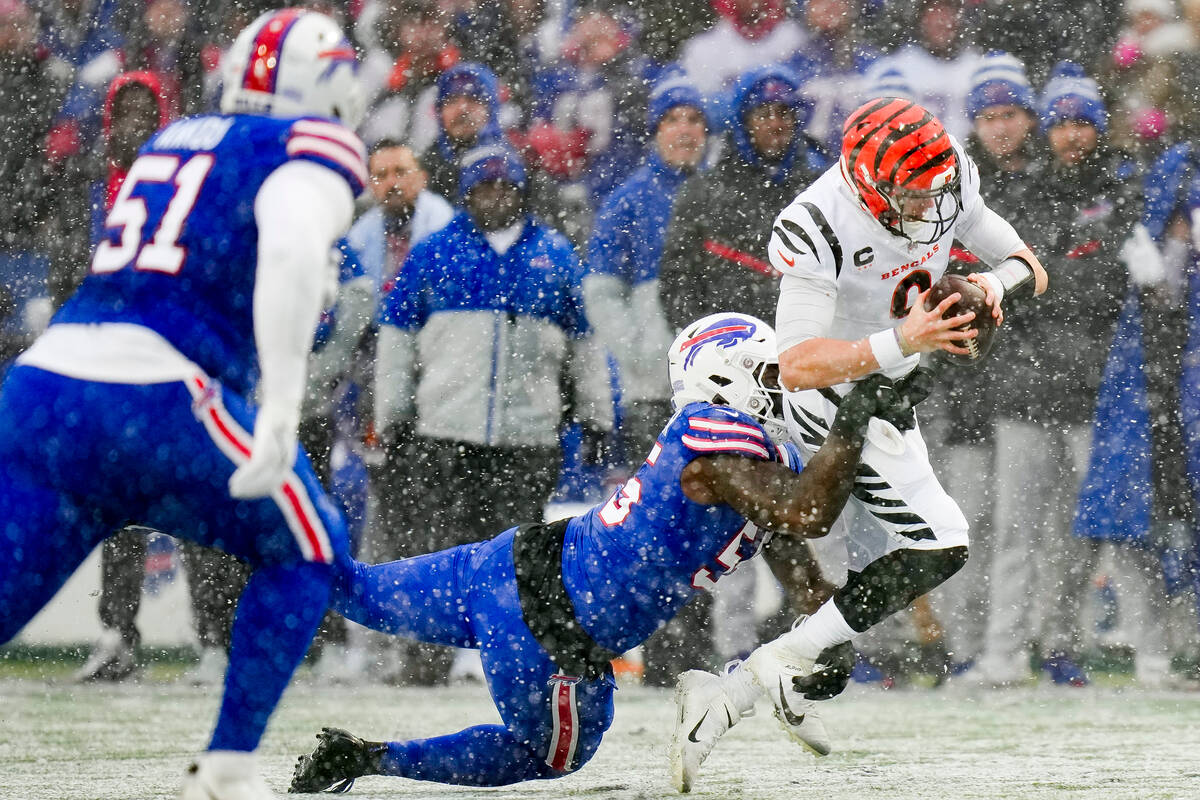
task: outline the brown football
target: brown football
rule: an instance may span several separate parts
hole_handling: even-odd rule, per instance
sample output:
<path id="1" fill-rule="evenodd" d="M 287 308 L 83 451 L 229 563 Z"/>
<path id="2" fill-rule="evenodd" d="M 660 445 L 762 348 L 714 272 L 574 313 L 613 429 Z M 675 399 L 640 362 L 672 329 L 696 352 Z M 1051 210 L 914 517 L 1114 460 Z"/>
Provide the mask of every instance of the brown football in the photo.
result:
<path id="1" fill-rule="evenodd" d="M 985 291 L 979 286 L 967 280 L 965 276 L 954 274 L 946 274 L 932 286 L 925 303 L 926 310 L 932 310 L 949 295 L 957 292 L 963 296 L 946 312 L 945 317 L 951 317 L 974 311 L 977 316 L 963 330 L 975 329 L 979 331 L 978 336 L 972 339 L 964 339 L 957 342 L 971 351 L 971 355 L 961 355 L 939 350 L 939 355 L 955 364 L 970 365 L 978 364 L 990 351 L 998 328 L 987 301 Z"/>

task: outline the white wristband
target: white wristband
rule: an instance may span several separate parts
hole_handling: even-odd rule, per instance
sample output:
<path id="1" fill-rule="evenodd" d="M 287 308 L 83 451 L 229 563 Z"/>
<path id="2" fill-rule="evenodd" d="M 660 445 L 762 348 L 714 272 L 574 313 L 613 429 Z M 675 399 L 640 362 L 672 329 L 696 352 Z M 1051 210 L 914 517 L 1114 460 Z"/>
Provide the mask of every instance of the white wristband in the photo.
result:
<path id="1" fill-rule="evenodd" d="M 1005 287 L 1000 277 L 990 272 L 978 273 L 989 284 L 996 296 L 996 303 L 998 304 L 1003 300 L 1005 293 Z"/>
<path id="2" fill-rule="evenodd" d="M 894 328 L 889 328 L 877 332 L 869 336 L 867 340 L 871 350 L 881 369 L 887 370 L 903 365 L 907 358 L 902 351 Z"/>

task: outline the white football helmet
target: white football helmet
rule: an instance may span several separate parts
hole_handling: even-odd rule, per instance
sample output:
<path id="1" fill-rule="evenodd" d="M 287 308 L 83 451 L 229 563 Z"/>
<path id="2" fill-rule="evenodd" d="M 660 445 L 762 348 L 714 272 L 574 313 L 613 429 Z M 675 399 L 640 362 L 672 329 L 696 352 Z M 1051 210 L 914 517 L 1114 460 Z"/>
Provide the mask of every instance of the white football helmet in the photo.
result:
<path id="1" fill-rule="evenodd" d="M 220 108 L 223 113 L 253 113 L 281 117 L 313 115 L 335 118 L 353 130 L 360 124 L 365 110 L 365 94 L 358 77 L 358 62 L 355 50 L 338 25 L 326 15 L 302 9 L 286 8 L 264 13 L 240 33 L 226 57 Z"/>
<path id="2" fill-rule="evenodd" d="M 778 359 L 775 333 L 768 324 L 753 316 L 733 313 L 719 313 L 707 316 L 686 326 L 672 344 L 668 356 L 669 377 L 672 387 L 672 402 L 676 411 L 689 403 L 700 401 L 730 406 L 748 414 L 760 422 L 773 441 L 781 443 L 789 439 L 783 413 L 783 396 L 778 380 Z"/>

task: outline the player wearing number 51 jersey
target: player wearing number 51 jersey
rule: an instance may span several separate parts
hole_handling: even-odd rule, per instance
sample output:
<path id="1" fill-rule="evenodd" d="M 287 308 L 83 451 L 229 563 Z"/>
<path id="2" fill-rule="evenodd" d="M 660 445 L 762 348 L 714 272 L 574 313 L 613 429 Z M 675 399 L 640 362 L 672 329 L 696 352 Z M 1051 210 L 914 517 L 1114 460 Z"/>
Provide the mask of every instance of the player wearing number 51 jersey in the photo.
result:
<path id="1" fill-rule="evenodd" d="M 335 287 L 331 247 L 347 228 L 366 174 L 364 148 L 351 130 L 363 111 L 355 54 L 337 25 L 324 15 L 286 8 L 264 14 L 239 35 L 228 57 L 220 114 L 179 120 L 152 136 L 130 168 L 108 216 L 87 277 L 42 335 L 9 371 L 0 394 L 0 640 L 9 641 L 51 597 L 101 539 L 130 522 L 150 526 L 238 555 L 255 568 L 236 611 L 225 696 L 209 748 L 185 778 L 184 799 L 263 800 L 273 796 L 258 776 L 252 757 L 269 717 L 327 606 L 332 576 L 348 559 L 346 528 L 295 440 L 308 356 L 326 290 Z M 257 410 L 248 401 L 253 389 L 261 400 Z"/>
<path id="2" fill-rule="evenodd" d="M 503 724 L 481 725 L 430 739 L 372 744 L 335 728 L 324 731 L 315 753 L 300 758 L 291 790 L 305 793 L 346 786 L 362 774 L 386 774 L 451 784 L 494 785 L 563 776 L 590 760 L 613 717 L 610 658 L 638 644 L 667 621 L 698 590 L 707 589 L 763 546 L 762 528 L 802 537 L 823 536 L 846 500 L 870 414 L 891 408 L 896 393 L 877 381 L 846 397 L 827 442 L 798 475 L 794 452 L 776 442 L 787 437 L 781 413 L 773 330 L 759 319 L 737 314 L 716 314 L 687 326 L 669 351 L 675 410 L 638 472 L 606 502 L 577 517 L 555 523 L 518 526 L 489 540 L 373 567 L 360 564 L 335 591 L 334 607 L 351 619 L 374 628 L 430 642 L 480 649 L 490 692 Z M 823 745 L 824 731 L 814 713 L 800 733 Z"/>

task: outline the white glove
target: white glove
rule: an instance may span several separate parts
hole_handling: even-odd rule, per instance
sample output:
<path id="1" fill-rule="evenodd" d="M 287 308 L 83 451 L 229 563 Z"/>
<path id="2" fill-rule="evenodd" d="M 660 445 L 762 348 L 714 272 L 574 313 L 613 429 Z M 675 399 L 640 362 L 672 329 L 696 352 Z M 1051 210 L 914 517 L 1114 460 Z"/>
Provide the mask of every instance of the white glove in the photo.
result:
<path id="1" fill-rule="evenodd" d="M 286 476 L 293 466 L 297 456 L 297 414 L 284 412 L 275 407 L 263 406 L 256 417 L 250 460 L 235 471 L 229 480 L 229 489 L 232 497 L 240 499 L 253 499 L 269 496 L 282 485 Z"/>
<path id="2" fill-rule="evenodd" d="M 1144 225 L 1138 224 L 1123 245 L 1119 255 L 1125 263 L 1134 284 L 1140 287 L 1156 286 L 1162 283 L 1166 276 L 1166 270 L 1160 250 Z"/>

